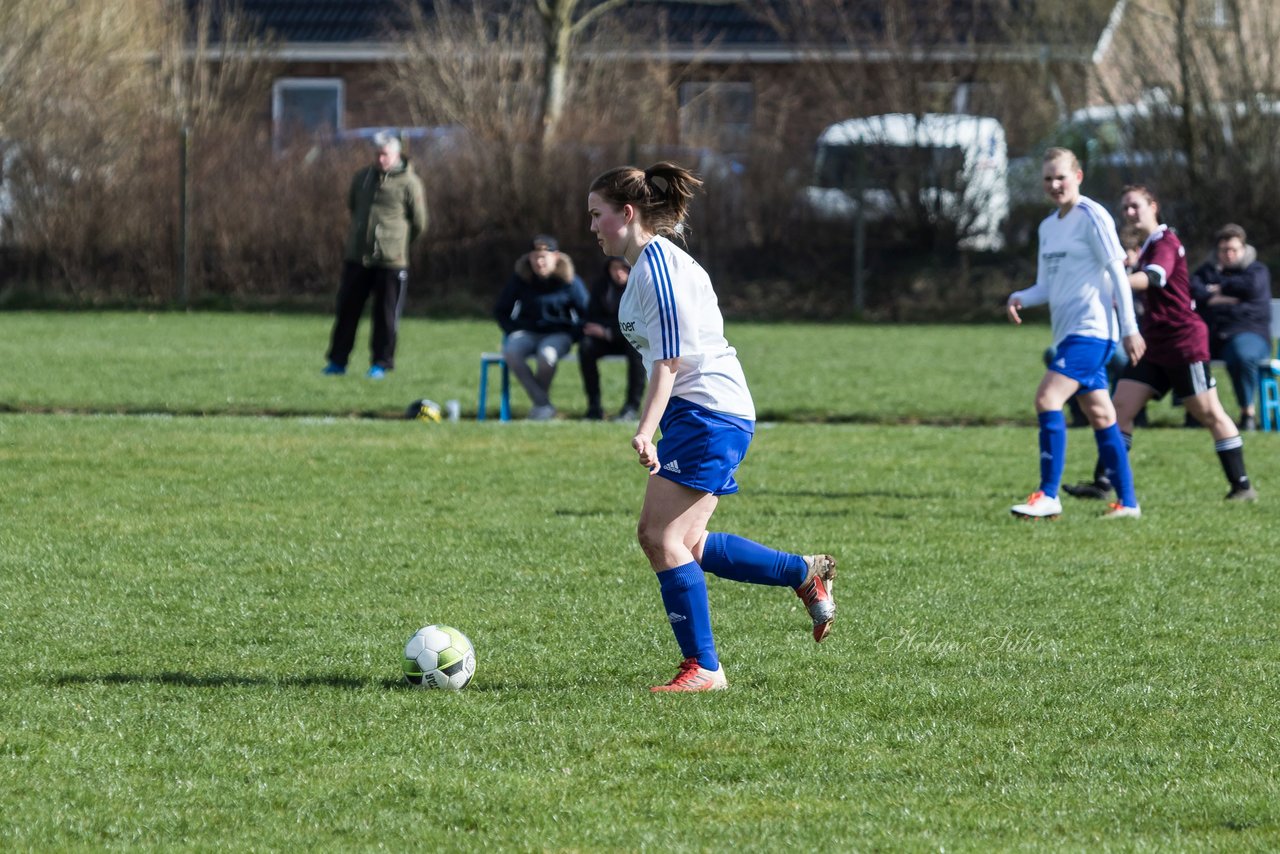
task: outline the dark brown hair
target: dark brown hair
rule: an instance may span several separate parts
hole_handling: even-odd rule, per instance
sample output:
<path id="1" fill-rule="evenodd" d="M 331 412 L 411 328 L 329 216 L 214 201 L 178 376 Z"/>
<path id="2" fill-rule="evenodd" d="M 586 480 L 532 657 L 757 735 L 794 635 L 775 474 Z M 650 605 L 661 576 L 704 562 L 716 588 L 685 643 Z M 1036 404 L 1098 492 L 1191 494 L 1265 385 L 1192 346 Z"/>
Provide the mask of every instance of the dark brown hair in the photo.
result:
<path id="1" fill-rule="evenodd" d="M 1245 229 L 1240 225 L 1233 223 L 1229 223 L 1222 226 L 1215 234 L 1215 244 L 1221 243 L 1233 239 L 1239 239 L 1242 245 L 1247 244 L 1247 238 Z"/>
<path id="2" fill-rule="evenodd" d="M 1131 192 L 1135 192 L 1144 196 L 1149 202 L 1159 207 L 1159 201 L 1155 193 L 1148 186 L 1141 184 L 1130 184 L 1123 187 L 1121 191 L 1121 197 Z"/>
<path id="3" fill-rule="evenodd" d="M 643 225 L 655 233 L 669 238 L 679 236 L 695 191 L 703 183 L 688 170 L 674 163 L 663 161 L 642 170 L 633 166 L 616 167 L 594 179 L 588 191 L 597 193 L 617 209 L 629 204 L 635 208 Z"/>
<path id="4" fill-rule="evenodd" d="M 1154 191 L 1146 185 L 1140 184 L 1131 184 L 1123 187 L 1120 195 L 1121 201 L 1125 195 L 1132 193 L 1136 193 L 1144 197 L 1156 210 L 1156 214 L 1157 222 L 1163 221 L 1163 217 L 1159 201 Z"/>

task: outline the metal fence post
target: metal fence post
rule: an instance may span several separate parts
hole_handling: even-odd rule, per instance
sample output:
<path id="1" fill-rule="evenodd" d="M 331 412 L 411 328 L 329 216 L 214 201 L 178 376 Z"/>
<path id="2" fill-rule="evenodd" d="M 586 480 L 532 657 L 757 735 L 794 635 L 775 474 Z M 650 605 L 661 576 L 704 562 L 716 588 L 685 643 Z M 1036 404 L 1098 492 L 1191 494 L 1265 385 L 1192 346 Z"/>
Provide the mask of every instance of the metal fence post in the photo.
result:
<path id="1" fill-rule="evenodd" d="M 184 124 L 180 132 L 179 173 L 180 182 L 179 189 L 179 226 L 178 269 L 179 298 L 180 304 L 185 310 L 189 304 L 189 286 L 188 279 L 189 257 L 189 220 L 190 216 L 189 169 L 190 128 Z"/>
<path id="2" fill-rule="evenodd" d="M 861 317 L 865 308 L 865 267 L 866 235 L 865 210 L 866 160 L 865 153 L 861 146 L 854 146 L 854 195 L 857 201 L 854 217 L 853 300 L 855 314 Z"/>

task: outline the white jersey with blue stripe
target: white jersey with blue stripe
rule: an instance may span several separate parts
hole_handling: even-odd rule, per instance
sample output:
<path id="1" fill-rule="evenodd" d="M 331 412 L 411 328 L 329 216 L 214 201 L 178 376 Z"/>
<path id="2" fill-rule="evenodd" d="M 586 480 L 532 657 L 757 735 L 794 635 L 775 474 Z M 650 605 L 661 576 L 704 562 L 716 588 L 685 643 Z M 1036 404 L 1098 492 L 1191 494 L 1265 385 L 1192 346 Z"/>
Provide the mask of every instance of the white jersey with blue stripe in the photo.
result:
<path id="1" fill-rule="evenodd" d="M 1055 211 L 1039 225 L 1039 251 L 1036 285 L 1016 294 L 1026 307 L 1049 303 L 1053 340 L 1056 345 L 1071 334 L 1114 341 L 1120 336 L 1115 309 L 1132 318 L 1132 298 L 1126 283 L 1120 293 L 1108 272 L 1109 266 L 1124 259 L 1114 220 L 1106 208 L 1090 198 L 1082 196 L 1064 217 Z"/>
<path id="2" fill-rule="evenodd" d="M 690 255 L 660 235 L 646 245 L 631 272 L 619 306 L 619 321 L 624 335 L 642 356 L 646 373 L 650 374 L 655 361 L 679 358 L 672 394 L 719 413 L 755 420 L 754 405 L 735 349 L 726 341 L 718 301 L 706 272 Z"/>

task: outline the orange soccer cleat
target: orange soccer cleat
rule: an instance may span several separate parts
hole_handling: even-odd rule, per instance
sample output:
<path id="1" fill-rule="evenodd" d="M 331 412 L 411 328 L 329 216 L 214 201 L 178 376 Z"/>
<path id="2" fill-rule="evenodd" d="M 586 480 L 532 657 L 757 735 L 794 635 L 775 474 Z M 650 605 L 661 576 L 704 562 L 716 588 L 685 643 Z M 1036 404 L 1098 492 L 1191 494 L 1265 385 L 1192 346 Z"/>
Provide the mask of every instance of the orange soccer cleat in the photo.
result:
<path id="1" fill-rule="evenodd" d="M 714 671 L 708 670 L 700 666 L 696 657 L 690 657 L 681 661 L 679 673 L 667 684 L 651 687 L 651 692 L 699 692 L 727 689 L 727 683 L 723 666 Z"/>
<path id="2" fill-rule="evenodd" d="M 796 588 L 796 594 L 804 603 L 813 622 L 813 635 L 815 642 L 821 642 L 828 634 L 834 619 L 836 609 L 832 591 L 836 568 L 835 559 L 829 555 L 807 555 L 803 557 L 809 570 L 804 582 Z"/>

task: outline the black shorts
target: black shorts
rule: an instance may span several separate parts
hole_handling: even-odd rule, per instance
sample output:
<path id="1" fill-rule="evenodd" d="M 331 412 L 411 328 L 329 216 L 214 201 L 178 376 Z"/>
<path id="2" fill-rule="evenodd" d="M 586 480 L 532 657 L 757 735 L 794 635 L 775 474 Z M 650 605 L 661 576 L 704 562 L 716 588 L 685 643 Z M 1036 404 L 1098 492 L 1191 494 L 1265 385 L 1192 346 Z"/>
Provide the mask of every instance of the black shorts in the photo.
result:
<path id="1" fill-rule="evenodd" d="M 1199 362 L 1171 367 L 1152 364 L 1141 360 L 1136 365 L 1131 363 L 1126 365 L 1119 379 L 1135 381 L 1151 388 L 1154 392 L 1154 399 L 1159 400 L 1172 389 L 1176 398 L 1181 399 L 1195 396 L 1216 387 L 1216 382 L 1212 376 L 1209 362 Z"/>

